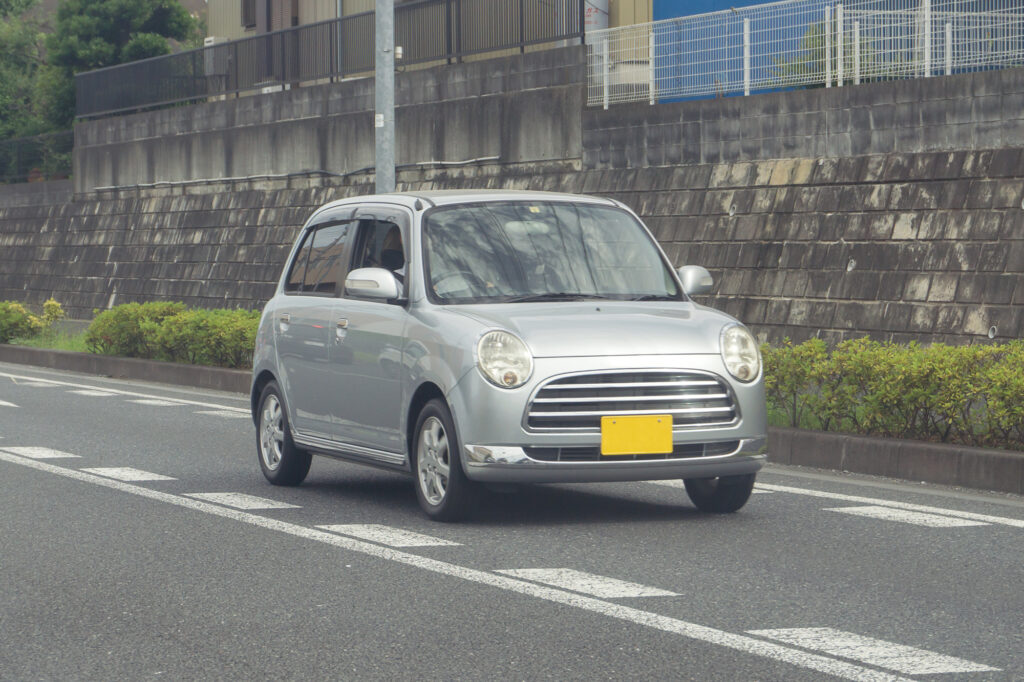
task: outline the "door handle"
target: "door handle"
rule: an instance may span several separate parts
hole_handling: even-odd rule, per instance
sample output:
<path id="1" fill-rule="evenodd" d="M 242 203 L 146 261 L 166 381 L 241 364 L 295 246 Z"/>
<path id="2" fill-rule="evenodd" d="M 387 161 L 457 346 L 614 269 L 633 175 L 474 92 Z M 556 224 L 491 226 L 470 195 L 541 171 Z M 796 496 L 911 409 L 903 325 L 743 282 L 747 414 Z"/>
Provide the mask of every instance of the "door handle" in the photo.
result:
<path id="1" fill-rule="evenodd" d="M 286 312 L 281 314 L 280 314 L 279 318 L 280 322 L 286 324 L 290 323 L 290 314 Z"/>
<path id="2" fill-rule="evenodd" d="M 339 344 L 346 338 L 349 323 L 347 319 L 343 318 L 337 321 L 335 335 L 335 343 Z"/>

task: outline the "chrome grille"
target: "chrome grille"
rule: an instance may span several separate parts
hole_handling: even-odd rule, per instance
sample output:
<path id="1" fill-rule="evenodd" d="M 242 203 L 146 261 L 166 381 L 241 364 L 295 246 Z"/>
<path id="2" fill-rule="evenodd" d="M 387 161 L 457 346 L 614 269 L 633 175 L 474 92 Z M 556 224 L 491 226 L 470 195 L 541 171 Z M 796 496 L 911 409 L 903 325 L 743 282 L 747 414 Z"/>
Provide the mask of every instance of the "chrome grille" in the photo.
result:
<path id="1" fill-rule="evenodd" d="M 558 378 L 544 385 L 536 394 L 528 409 L 526 424 L 532 430 L 552 430 L 599 431 L 602 416 L 657 414 L 672 414 L 674 426 L 692 427 L 730 424 L 738 417 L 730 389 L 725 382 L 713 374 L 690 371 L 639 371 L 575 375 Z"/>

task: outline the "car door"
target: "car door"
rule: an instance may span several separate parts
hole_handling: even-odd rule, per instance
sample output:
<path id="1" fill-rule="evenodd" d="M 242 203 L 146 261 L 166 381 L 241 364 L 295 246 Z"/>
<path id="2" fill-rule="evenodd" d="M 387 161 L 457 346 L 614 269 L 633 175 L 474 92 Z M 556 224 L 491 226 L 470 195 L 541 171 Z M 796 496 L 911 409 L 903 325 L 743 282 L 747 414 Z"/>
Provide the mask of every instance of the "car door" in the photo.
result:
<path id="1" fill-rule="evenodd" d="M 333 431 L 330 405 L 333 388 L 328 377 L 331 346 L 331 323 L 338 294 L 342 287 L 350 234 L 354 228 L 350 210 L 348 217 L 328 216 L 307 228 L 289 269 L 280 303 L 276 308 L 274 324 L 281 379 L 291 424 L 300 435 L 330 438 Z"/>
<path id="2" fill-rule="evenodd" d="M 335 412 L 336 438 L 343 443 L 370 449 L 384 454 L 401 455 L 405 450 L 405 441 L 401 429 L 405 387 L 404 338 L 408 315 L 406 303 L 359 299 L 344 292 L 336 304 L 336 314 L 333 323 L 334 336 L 331 352 L 332 383 L 340 389 L 332 403 Z M 356 214 L 358 225 L 349 262 L 349 270 L 364 267 L 386 267 L 403 279 L 406 273 L 405 260 L 410 256 L 407 245 L 411 215 L 400 207 L 361 207 Z M 402 236 L 397 252 L 394 247 L 396 234 Z"/>

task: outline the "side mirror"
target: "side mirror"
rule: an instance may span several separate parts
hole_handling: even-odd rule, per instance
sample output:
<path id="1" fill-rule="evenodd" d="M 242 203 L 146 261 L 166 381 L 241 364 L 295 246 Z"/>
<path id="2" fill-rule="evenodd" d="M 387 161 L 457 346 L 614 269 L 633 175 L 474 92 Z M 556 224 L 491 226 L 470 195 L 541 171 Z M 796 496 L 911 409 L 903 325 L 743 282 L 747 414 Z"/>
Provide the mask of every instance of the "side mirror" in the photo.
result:
<path id="1" fill-rule="evenodd" d="M 708 270 L 701 266 L 691 265 L 679 267 L 677 271 L 685 293 L 691 296 L 709 293 L 713 287 L 713 279 Z"/>
<path id="2" fill-rule="evenodd" d="M 345 281 L 345 291 L 353 296 L 384 300 L 400 299 L 402 287 L 398 280 L 392 272 L 382 268 L 360 268 L 350 272 Z"/>

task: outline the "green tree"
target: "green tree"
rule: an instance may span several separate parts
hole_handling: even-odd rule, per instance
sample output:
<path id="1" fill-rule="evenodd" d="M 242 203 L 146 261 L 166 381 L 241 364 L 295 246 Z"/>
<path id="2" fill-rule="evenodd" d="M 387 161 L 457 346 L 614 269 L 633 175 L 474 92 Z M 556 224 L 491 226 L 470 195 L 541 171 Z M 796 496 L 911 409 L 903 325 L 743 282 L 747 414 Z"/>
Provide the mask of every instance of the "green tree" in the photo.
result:
<path id="1" fill-rule="evenodd" d="M 0 0 L 0 139 L 33 135 L 43 131 L 43 124 L 33 115 L 32 102 L 34 86 L 41 63 L 42 37 L 37 24 L 23 16 L 38 0 Z"/>
<path id="2" fill-rule="evenodd" d="M 53 34 L 47 37 L 48 64 L 40 74 L 36 100 L 40 114 L 57 127 L 68 127 L 74 118 L 74 74 L 85 71 L 166 54 L 172 50 L 168 38 L 184 42 L 195 38 L 197 23 L 177 0 L 64 0 L 59 7 Z M 20 0 L 0 0 L 0 2 L 16 2 Z"/>

